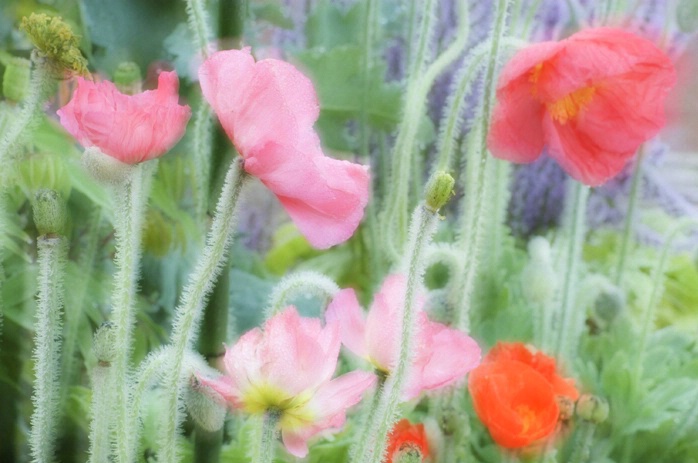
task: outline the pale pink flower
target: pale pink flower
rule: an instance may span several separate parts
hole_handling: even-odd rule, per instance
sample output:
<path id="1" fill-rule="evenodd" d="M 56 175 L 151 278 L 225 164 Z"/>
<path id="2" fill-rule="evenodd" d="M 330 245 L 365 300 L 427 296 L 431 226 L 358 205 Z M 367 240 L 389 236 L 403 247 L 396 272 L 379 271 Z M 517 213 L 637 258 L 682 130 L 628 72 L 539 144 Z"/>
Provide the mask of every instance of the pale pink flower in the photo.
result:
<path id="1" fill-rule="evenodd" d="M 256 62 L 248 49 L 222 51 L 214 54 L 200 67 L 199 76 L 203 94 L 216 113 L 223 127 L 243 159 L 246 172 L 260 179 L 277 197 L 301 232 L 315 248 L 326 248 L 347 240 L 357 228 L 368 200 L 369 178 L 366 167 L 346 161 L 329 158 L 323 154 L 319 139 L 313 128 L 319 114 L 317 97 L 311 81 L 290 64 L 276 59 L 267 59 Z"/>
<path id="2" fill-rule="evenodd" d="M 406 278 L 402 275 L 390 275 L 385 280 L 380 290 L 376 295 L 370 310 L 365 316 L 353 289 L 344 289 L 337 294 L 327 309 L 326 316 L 328 323 L 338 322 L 341 330 L 342 343 L 353 353 L 371 362 L 375 368 L 388 374 L 394 369 L 399 356 L 399 339 L 401 327 L 401 316 L 405 300 Z M 422 308 L 424 299 L 420 297 L 417 318 L 417 330 L 414 344 L 415 350 L 406 385 L 403 391 L 403 400 L 410 400 L 419 396 L 422 391 L 438 389 L 455 383 L 479 364 L 481 352 L 475 341 L 464 333 L 440 323 L 430 321 Z"/>
<path id="3" fill-rule="evenodd" d="M 272 408 L 282 413 L 279 423 L 285 448 L 293 455 L 303 458 L 308 452 L 307 440 L 325 430 L 336 430 L 344 426 L 346 409 L 360 402 L 363 392 L 375 384 L 376 378 L 373 374 L 361 371 L 354 371 L 332 379 L 336 368 L 341 341 L 339 335 L 339 326 L 332 322 L 323 327 L 319 319 L 300 317 L 294 307 L 290 306 L 266 322 L 263 330 L 256 328 L 244 334 L 232 348 L 226 348 L 224 363 L 227 375 L 215 379 L 199 378 L 201 382 L 215 390 L 234 408 L 241 409 L 252 414 L 261 414 Z"/>
<path id="4" fill-rule="evenodd" d="M 132 96 L 120 93 L 112 82 L 106 81 L 95 83 L 79 77 L 76 90 L 71 100 L 57 112 L 64 128 L 86 148 L 96 146 L 104 153 L 124 163 L 133 164 L 152 159 L 163 155 L 182 138 L 191 113 L 190 108 L 178 104 L 178 79 L 175 72 L 162 72 L 159 76 L 157 89 L 143 92 Z"/>
<path id="5" fill-rule="evenodd" d="M 591 186 L 600 185 L 620 172 L 642 143 L 655 136 L 665 124 L 664 105 L 668 93 L 677 80 L 674 66 L 666 54 L 650 41 L 623 30 L 607 28 L 585 29 L 562 41 L 533 44 L 519 51 L 502 70 L 497 89 L 498 102 L 493 113 L 487 146 L 495 157 L 518 163 L 530 163 L 539 157 L 546 145 L 549 153 L 572 178 Z"/>

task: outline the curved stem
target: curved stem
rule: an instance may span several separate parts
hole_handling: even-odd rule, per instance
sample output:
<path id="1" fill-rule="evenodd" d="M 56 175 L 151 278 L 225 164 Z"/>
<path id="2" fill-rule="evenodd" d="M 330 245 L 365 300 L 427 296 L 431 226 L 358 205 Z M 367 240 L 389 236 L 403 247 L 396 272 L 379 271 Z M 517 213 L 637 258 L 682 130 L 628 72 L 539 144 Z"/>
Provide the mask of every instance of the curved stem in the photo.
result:
<path id="1" fill-rule="evenodd" d="M 268 410 L 259 420 L 259 428 L 257 432 L 258 438 L 257 442 L 253 450 L 252 462 L 257 463 L 272 463 L 273 460 L 276 441 L 277 427 L 280 417 L 280 412 L 276 410 Z"/>
<path id="2" fill-rule="evenodd" d="M 34 351 L 35 367 L 34 392 L 32 398 L 34 408 L 31 419 L 31 427 L 29 441 L 33 463 L 50 463 L 54 460 L 55 443 L 60 395 L 60 353 L 62 337 L 61 332 L 61 316 L 63 308 L 63 279 L 67 247 L 64 237 L 42 235 L 38 240 L 38 260 L 39 272 L 37 284 L 38 292 L 35 331 L 35 346 Z"/>
<path id="3" fill-rule="evenodd" d="M 306 293 L 320 297 L 327 301 L 331 300 L 340 289 L 334 281 L 325 275 L 315 272 L 307 271 L 286 275 L 276 286 L 271 294 L 267 316 L 268 319 L 279 313 L 286 305 L 288 300 L 299 294 Z"/>
<path id="4" fill-rule="evenodd" d="M 642 165 L 644 157 L 644 149 L 641 148 L 635 161 L 631 182 L 631 186 L 627 213 L 625 219 L 623 235 L 622 235 L 618 261 L 615 272 L 614 282 L 617 286 L 622 287 L 623 273 L 624 273 L 628 250 L 633 237 L 634 226 L 637 206 L 639 199 L 639 187 L 642 177 Z"/>
<path id="5" fill-rule="evenodd" d="M 172 351 L 164 384 L 166 405 L 160 439 L 160 450 L 164 462 L 178 462 L 176 446 L 177 433 L 181 419 L 179 406 L 182 386 L 182 367 L 185 352 L 196 338 L 204 302 L 211 290 L 224 262 L 236 228 L 237 208 L 239 200 L 247 175 L 242 169 L 240 161 L 232 162 L 226 177 L 207 240 L 206 246 L 183 292 L 180 304 L 175 313 L 172 330 L 171 341 Z"/>
<path id="6" fill-rule="evenodd" d="M 394 422 L 398 406 L 402 398 L 402 393 L 413 354 L 416 326 L 415 327 L 417 309 L 416 301 L 418 292 L 422 282 L 425 261 L 424 256 L 425 250 L 435 230 L 438 214 L 420 204 L 416 209 L 413 215 L 410 233 L 411 238 L 403 267 L 407 277 L 405 300 L 401 320 L 401 329 L 398 360 L 379 393 L 378 405 L 372 412 L 371 418 L 366 427 L 366 439 L 360 443 L 356 451 L 354 461 L 361 463 L 378 463 L 382 461 L 385 450 L 387 436 Z"/>

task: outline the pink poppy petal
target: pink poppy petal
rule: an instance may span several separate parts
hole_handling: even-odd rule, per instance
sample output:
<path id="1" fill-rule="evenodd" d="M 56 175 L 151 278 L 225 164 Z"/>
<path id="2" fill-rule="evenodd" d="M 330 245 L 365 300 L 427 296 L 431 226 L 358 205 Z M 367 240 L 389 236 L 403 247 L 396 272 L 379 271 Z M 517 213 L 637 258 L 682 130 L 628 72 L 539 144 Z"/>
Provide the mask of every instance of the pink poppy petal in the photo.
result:
<path id="1" fill-rule="evenodd" d="M 395 274 L 387 276 L 375 297 L 366 319 L 366 344 L 371 361 L 378 367 L 389 372 L 394 366 L 397 360 L 399 347 L 398 342 L 401 326 L 401 321 L 399 316 L 401 308 L 404 304 L 406 287 L 406 278 L 402 275 Z"/>
<path id="2" fill-rule="evenodd" d="M 294 432 L 290 430 L 282 430 L 282 441 L 287 451 L 292 455 L 299 458 L 304 458 L 308 453 L 308 446 L 307 441 L 310 437 L 298 432 Z"/>
<path id="3" fill-rule="evenodd" d="M 215 379 L 208 378 L 197 374 L 196 377 L 201 384 L 210 388 L 221 396 L 224 400 L 234 408 L 241 408 L 242 404 L 240 400 L 240 391 L 239 391 L 231 378 L 227 376 L 222 376 Z"/>
<path id="4" fill-rule="evenodd" d="M 329 427 L 337 428 L 343 425 L 346 410 L 355 405 L 360 401 L 365 391 L 372 387 L 376 384 L 377 379 L 374 374 L 363 371 L 352 371 L 330 381 L 321 386 L 313 397 L 312 402 L 313 408 L 317 410 L 318 422 L 326 421 Z"/>
<path id="5" fill-rule="evenodd" d="M 325 318 L 328 324 L 333 323 L 337 323 L 340 328 L 340 335 L 342 342 L 352 353 L 363 358 L 368 358 L 368 351 L 366 345 L 366 325 L 365 316 L 353 289 L 345 289 L 338 292 L 330 303 L 325 313 Z"/>

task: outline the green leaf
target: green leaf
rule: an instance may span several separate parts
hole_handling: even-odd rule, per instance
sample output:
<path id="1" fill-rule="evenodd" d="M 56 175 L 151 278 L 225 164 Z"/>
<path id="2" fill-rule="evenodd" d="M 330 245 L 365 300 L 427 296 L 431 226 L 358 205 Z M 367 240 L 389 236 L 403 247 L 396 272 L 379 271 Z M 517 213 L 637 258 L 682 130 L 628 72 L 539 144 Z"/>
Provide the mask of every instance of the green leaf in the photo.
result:
<path id="1" fill-rule="evenodd" d="M 255 19 L 265 21 L 275 26 L 285 29 L 293 29 L 294 24 L 290 17 L 284 14 L 284 10 L 280 4 L 265 3 L 263 4 L 253 3 L 250 8 Z"/>
<path id="2" fill-rule="evenodd" d="M 322 0 L 313 10 L 307 20 L 305 28 L 308 48 L 319 47 L 330 49 L 342 45 L 360 43 L 360 35 L 363 29 L 363 6 L 365 2 L 357 2 L 345 12 L 331 2 Z"/>
<path id="3" fill-rule="evenodd" d="M 272 238 L 272 246 L 266 255 L 265 262 L 268 269 L 275 275 L 282 275 L 286 272 L 301 259 L 310 257 L 316 255 L 317 251 L 314 250 L 292 222 L 288 222 L 277 229 Z"/>

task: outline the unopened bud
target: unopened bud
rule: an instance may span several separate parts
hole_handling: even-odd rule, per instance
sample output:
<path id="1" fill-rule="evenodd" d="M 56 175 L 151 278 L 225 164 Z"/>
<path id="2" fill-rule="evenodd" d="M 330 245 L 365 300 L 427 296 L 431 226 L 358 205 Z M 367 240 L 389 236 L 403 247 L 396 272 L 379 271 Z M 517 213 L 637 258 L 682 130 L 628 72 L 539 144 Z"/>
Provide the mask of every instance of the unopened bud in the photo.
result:
<path id="1" fill-rule="evenodd" d="M 583 394 L 578 400 L 576 408 L 577 414 L 579 417 L 587 421 L 597 424 L 602 423 L 607 419 L 609 412 L 609 405 L 606 400 L 597 396 L 589 394 Z"/>
<path id="2" fill-rule="evenodd" d="M 40 235 L 62 235 L 65 226 L 67 213 L 65 204 L 59 193 L 54 190 L 48 190 L 44 189 L 37 192 L 32 203 L 32 207 L 35 225 Z"/>
<path id="3" fill-rule="evenodd" d="M 394 463 L 423 463 L 423 455 L 418 447 L 409 445 L 405 445 L 405 446 L 393 454 L 392 461 Z"/>
<path id="4" fill-rule="evenodd" d="M 118 66 L 114 73 L 113 80 L 114 78 L 114 83 L 120 92 L 129 95 L 134 95 L 142 92 L 142 75 L 139 66 L 133 62 L 121 62 Z"/>
<path id="5" fill-rule="evenodd" d="M 214 432 L 218 430 L 223 426 L 226 413 L 226 405 L 224 399 L 217 393 L 210 388 L 204 385 L 193 375 L 185 394 L 185 401 L 189 414 L 194 420 L 199 427 L 209 432 Z"/>
<path id="6" fill-rule="evenodd" d="M 20 102 L 28 95 L 30 85 L 31 63 L 29 60 L 17 57 L 13 57 L 5 60 L 5 70 L 3 76 L 2 88 L 3 94 L 9 101 Z"/>
<path id="7" fill-rule="evenodd" d="M 123 183 L 129 178 L 133 171 L 133 166 L 122 162 L 112 157 L 105 154 L 97 147 L 90 147 L 85 150 L 81 159 L 83 166 L 94 179 L 107 184 L 116 185 Z"/>
<path id="8" fill-rule="evenodd" d="M 522 288 L 524 296 L 531 304 L 538 306 L 545 305 L 551 301 L 557 289 L 558 283 L 558 278 L 555 272 L 552 262 L 550 244 L 545 238 L 539 237 L 535 237 L 530 241 L 528 246 L 529 256 L 529 261 L 524 268 L 521 277 Z"/>
<path id="9" fill-rule="evenodd" d="M 100 366 L 109 366 L 116 356 L 116 351 L 115 347 L 116 337 L 114 326 L 112 323 L 106 322 L 101 325 L 94 334 L 93 343 L 93 352 L 97 359 Z"/>
<path id="10" fill-rule="evenodd" d="M 567 421 L 571 419 L 574 414 L 575 408 L 575 404 L 573 400 L 567 396 L 557 395 L 556 400 L 559 410 L 559 421 Z"/>
<path id="11" fill-rule="evenodd" d="M 83 75 L 88 74 L 86 61 L 79 49 L 79 38 L 62 18 L 41 13 L 33 13 L 28 17 L 24 17 L 21 22 L 20 29 L 25 32 L 31 41 L 43 56 L 52 62 L 57 74 L 62 74 L 66 71 Z"/>
<path id="12" fill-rule="evenodd" d="M 435 213 L 447 203 L 453 195 L 453 190 L 455 183 L 454 178 L 446 172 L 442 171 L 438 171 L 431 177 L 426 186 L 425 201 L 427 208 L 431 211 Z"/>
<path id="13" fill-rule="evenodd" d="M 66 198 L 70 195 L 71 187 L 71 183 L 65 161 L 62 157 L 52 153 L 37 153 L 26 157 L 19 162 L 18 167 L 19 172 L 18 183 L 25 191 L 30 198 L 36 191 L 43 189 L 49 189 L 57 191 L 62 197 Z"/>
<path id="14" fill-rule="evenodd" d="M 604 322 L 609 323 L 613 322 L 622 311 L 625 308 L 626 302 L 624 293 L 617 287 L 610 284 L 600 292 L 594 303 L 594 312 L 598 318 Z"/>

